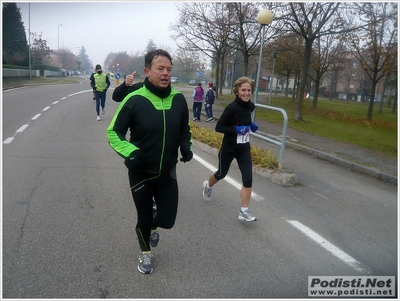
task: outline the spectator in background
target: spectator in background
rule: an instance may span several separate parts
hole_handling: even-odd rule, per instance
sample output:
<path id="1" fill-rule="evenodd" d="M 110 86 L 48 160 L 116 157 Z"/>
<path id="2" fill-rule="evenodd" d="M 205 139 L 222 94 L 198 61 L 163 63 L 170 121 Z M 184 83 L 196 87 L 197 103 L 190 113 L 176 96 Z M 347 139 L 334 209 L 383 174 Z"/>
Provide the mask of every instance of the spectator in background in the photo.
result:
<path id="1" fill-rule="evenodd" d="M 202 88 L 201 83 L 202 82 L 198 82 L 196 87 L 194 88 L 193 95 L 192 94 L 194 102 L 193 103 L 193 117 L 194 115 L 193 121 L 201 121 L 201 117 L 200 119 L 201 113 L 203 100 L 205 97 L 204 89 Z"/>
<path id="2" fill-rule="evenodd" d="M 207 115 L 207 122 L 213 122 L 213 114 L 212 107 L 214 103 L 215 97 L 215 92 L 213 88 L 213 85 L 210 81 L 208 84 L 209 89 L 206 94 L 205 105 L 205 111 Z"/>

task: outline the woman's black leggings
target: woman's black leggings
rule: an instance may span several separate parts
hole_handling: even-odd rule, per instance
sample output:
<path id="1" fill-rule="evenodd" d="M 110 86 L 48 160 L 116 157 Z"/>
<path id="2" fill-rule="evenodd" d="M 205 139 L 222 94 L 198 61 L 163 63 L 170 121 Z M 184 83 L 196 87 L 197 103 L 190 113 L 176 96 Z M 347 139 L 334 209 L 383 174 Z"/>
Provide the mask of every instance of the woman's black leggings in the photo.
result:
<path id="1" fill-rule="evenodd" d="M 172 228 L 176 220 L 178 204 L 178 188 L 176 175 L 172 172 L 152 179 L 136 173 L 129 172 L 129 179 L 133 198 L 137 211 L 137 219 L 136 231 L 141 251 L 150 251 L 150 247 L 149 242 L 151 229 L 154 229 L 158 227 L 168 229 Z M 153 219 L 153 196 L 157 205 L 157 215 Z"/>
<path id="2" fill-rule="evenodd" d="M 241 171 L 243 187 L 250 188 L 252 187 L 252 163 L 250 151 L 240 152 L 228 152 L 221 149 L 218 154 L 219 164 L 218 169 L 214 174 L 214 176 L 218 181 L 224 178 L 228 173 L 231 164 L 234 158 L 235 158 L 238 164 L 240 171 Z"/>

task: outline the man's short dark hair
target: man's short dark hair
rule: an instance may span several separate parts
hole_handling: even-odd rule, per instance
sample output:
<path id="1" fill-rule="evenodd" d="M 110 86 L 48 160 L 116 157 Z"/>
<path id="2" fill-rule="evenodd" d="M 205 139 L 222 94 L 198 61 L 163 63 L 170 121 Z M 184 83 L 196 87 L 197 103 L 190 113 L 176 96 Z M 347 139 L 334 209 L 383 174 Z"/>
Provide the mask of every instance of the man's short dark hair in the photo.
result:
<path id="1" fill-rule="evenodd" d="M 157 50 L 152 50 L 148 52 L 145 56 L 145 67 L 149 69 L 151 68 L 152 62 L 153 60 L 159 56 L 164 56 L 168 58 L 170 61 L 172 66 L 172 58 L 170 54 L 166 51 L 161 49 L 155 49 Z"/>

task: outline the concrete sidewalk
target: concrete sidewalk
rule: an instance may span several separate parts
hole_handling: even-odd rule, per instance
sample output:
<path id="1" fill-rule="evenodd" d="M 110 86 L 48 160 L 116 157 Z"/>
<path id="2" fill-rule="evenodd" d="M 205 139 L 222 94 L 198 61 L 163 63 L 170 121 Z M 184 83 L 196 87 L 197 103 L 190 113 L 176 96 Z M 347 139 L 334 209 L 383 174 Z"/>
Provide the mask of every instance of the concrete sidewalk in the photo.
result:
<path id="1" fill-rule="evenodd" d="M 328 139 L 323 137 L 301 132 L 288 128 L 287 133 L 285 149 L 290 149 L 307 154 L 313 157 L 334 163 L 354 172 L 358 172 L 397 186 L 397 159 L 388 157 L 378 153 L 353 145 Z M 259 126 L 258 133 L 273 139 L 280 141 L 283 130 L 283 125 L 273 123 L 261 120 L 254 120 Z M 217 100 L 213 107 L 214 123 L 206 122 L 206 115 L 202 107 L 202 120 L 196 124 L 211 128 L 215 128 L 215 124 L 224 110 L 223 106 L 217 104 L 222 102 Z M 253 136 L 251 143 L 261 148 L 270 148 L 275 145 L 262 139 Z M 185 95 L 190 111 L 192 107 L 191 97 Z M 291 170 L 285 166 L 285 159 L 283 159 L 283 168 Z"/>

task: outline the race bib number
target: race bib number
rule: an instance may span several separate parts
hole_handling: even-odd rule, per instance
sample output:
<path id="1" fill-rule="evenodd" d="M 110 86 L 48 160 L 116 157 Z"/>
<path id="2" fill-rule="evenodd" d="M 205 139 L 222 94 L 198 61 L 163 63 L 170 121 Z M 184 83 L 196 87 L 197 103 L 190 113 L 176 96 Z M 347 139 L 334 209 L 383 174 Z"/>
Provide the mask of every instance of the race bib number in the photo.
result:
<path id="1" fill-rule="evenodd" d="M 247 133 L 243 135 L 241 134 L 237 134 L 237 143 L 240 144 L 248 143 L 250 139 L 249 136 L 250 138 L 250 132 L 247 132 Z"/>

